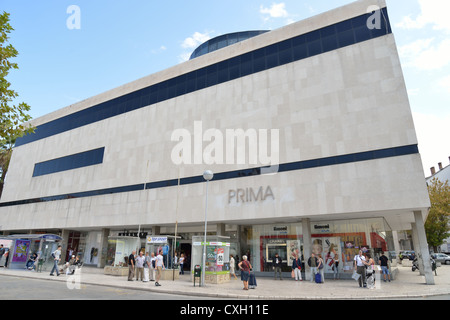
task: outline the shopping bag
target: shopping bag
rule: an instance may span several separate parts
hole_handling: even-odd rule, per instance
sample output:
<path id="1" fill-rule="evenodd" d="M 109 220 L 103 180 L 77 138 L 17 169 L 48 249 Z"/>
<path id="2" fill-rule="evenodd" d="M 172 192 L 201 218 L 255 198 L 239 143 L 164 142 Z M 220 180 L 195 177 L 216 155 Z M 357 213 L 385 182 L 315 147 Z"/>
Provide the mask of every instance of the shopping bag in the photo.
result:
<path id="1" fill-rule="evenodd" d="M 358 281 L 361 275 L 356 272 L 353 272 L 352 278 L 357 281 Z"/>

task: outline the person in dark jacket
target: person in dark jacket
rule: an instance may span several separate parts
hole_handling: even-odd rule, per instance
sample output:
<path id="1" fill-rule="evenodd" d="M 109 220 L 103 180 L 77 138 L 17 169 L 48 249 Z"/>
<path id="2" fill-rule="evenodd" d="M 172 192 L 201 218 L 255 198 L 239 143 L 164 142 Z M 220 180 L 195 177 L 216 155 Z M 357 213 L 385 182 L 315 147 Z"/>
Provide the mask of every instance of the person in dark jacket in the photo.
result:
<path id="1" fill-rule="evenodd" d="M 319 263 L 317 257 L 316 258 L 313 252 L 308 260 L 308 265 L 310 268 L 311 282 L 313 282 L 316 274 L 318 270 L 317 269 Z"/>
<path id="2" fill-rule="evenodd" d="M 279 256 L 277 252 L 273 258 L 272 263 L 272 264 L 274 272 L 274 280 L 276 280 L 277 271 L 279 273 L 279 277 L 281 281 L 282 280 L 281 269 L 282 260 Z"/>

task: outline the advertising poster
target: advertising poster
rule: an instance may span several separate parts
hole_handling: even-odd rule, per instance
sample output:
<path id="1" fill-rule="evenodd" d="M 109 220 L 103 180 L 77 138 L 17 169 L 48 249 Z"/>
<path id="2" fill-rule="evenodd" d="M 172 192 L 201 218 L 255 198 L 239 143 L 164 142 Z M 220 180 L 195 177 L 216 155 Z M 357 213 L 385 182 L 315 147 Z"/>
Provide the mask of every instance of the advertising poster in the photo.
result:
<path id="1" fill-rule="evenodd" d="M 218 248 L 217 251 L 217 260 L 216 265 L 219 266 L 223 266 L 224 264 L 224 249 L 222 248 Z"/>
<path id="2" fill-rule="evenodd" d="M 30 241 L 28 240 L 16 240 L 16 244 L 14 249 L 14 253 L 12 258 L 12 262 L 26 262 L 27 260 L 27 256 L 29 249 L 30 245 Z"/>
<path id="3" fill-rule="evenodd" d="M 301 245 L 300 240 L 288 240 L 287 243 L 287 248 L 288 260 L 287 262 L 290 267 L 297 256 L 300 258 L 301 258 Z"/>
<path id="4" fill-rule="evenodd" d="M 342 267 L 342 254 L 340 244 L 340 237 L 325 237 L 321 238 L 312 238 L 312 251 L 316 256 L 321 255 L 324 262 L 324 273 L 333 273 L 333 263 L 335 260 L 339 260 L 339 269 L 343 268 Z"/>

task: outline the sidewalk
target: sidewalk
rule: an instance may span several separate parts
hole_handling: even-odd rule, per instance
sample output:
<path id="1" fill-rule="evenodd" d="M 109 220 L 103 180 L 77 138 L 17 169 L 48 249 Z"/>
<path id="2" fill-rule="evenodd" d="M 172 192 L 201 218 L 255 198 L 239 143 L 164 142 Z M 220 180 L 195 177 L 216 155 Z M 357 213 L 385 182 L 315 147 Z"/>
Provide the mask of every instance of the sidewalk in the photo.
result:
<path id="1" fill-rule="evenodd" d="M 291 279 L 275 280 L 271 278 L 257 278 L 257 289 L 242 290 L 243 286 L 241 280 L 232 280 L 228 283 L 219 285 L 208 284 L 204 287 L 193 287 L 189 274 L 185 275 L 174 281 L 169 280 L 161 281 L 162 287 L 156 287 L 153 282 L 127 281 L 127 277 L 120 277 L 102 274 L 102 269 L 90 268 L 86 267 L 82 268 L 78 278 L 82 285 L 98 285 L 126 289 L 130 289 L 193 296 L 216 298 L 241 299 L 262 299 L 269 300 L 280 299 L 284 300 L 295 299 L 390 299 L 432 297 L 439 295 L 450 294 L 450 266 L 444 265 L 436 270 L 439 276 L 435 276 L 435 285 L 426 285 L 424 277 L 419 275 L 418 271 L 412 272 L 410 268 L 400 266 L 396 281 L 389 282 L 377 281 L 375 289 L 360 288 L 355 280 L 337 280 L 327 279 L 324 284 L 311 283 L 307 281 L 297 282 Z M 63 281 L 68 282 L 75 279 L 65 275 L 58 276 L 51 276 L 46 272 L 40 273 L 24 270 L 13 270 L 0 268 L 0 275 L 55 281 Z"/>

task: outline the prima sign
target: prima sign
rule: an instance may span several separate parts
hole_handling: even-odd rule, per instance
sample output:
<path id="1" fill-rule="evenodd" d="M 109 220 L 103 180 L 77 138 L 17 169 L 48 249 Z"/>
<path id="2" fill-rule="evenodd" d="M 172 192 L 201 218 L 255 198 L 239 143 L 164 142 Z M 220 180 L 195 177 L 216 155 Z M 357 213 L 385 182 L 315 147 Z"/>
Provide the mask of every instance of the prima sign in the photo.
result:
<path id="1" fill-rule="evenodd" d="M 228 190 L 228 204 L 235 203 L 242 203 L 253 202 L 264 201 L 269 198 L 276 200 L 270 186 L 264 187 L 260 186 L 256 191 L 252 188 L 245 188 L 241 189 L 241 188 L 234 190 Z"/>

